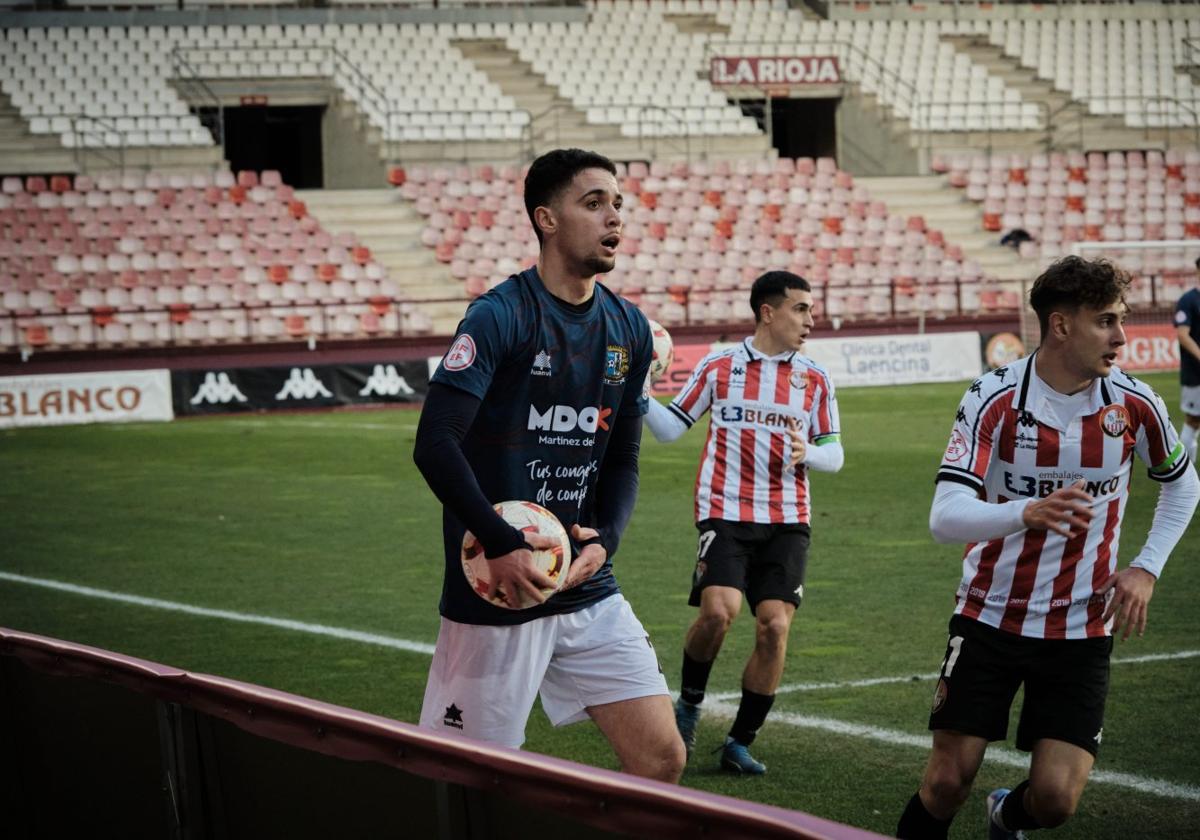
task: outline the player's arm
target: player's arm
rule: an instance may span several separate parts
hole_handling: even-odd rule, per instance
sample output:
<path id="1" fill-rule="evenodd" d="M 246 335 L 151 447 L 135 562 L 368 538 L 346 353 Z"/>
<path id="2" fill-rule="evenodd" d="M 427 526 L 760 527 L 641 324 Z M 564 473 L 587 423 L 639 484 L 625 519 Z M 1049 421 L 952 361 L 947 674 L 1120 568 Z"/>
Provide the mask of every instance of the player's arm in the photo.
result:
<path id="1" fill-rule="evenodd" d="M 651 397 L 646 422 L 657 441 L 664 443 L 673 442 L 683 435 L 690 427 L 690 423 L 686 421 L 679 411 L 671 407 L 665 406 Z"/>
<path id="2" fill-rule="evenodd" d="M 538 600 L 544 600 L 540 590 L 554 588 L 554 582 L 536 569 L 530 548 L 551 548 L 556 542 L 551 538 L 536 534 L 525 535 L 504 521 L 484 495 L 462 449 L 462 443 L 473 422 L 481 401 L 474 394 L 434 382 L 429 389 L 419 422 L 413 456 L 415 463 L 435 495 L 476 537 L 483 547 L 493 573 L 493 585 L 498 588 L 503 584 L 505 593 L 527 592 Z"/>
<path id="3" fill-rule="evenodd" d="M 844 464 L 844 453 L 840 439 L 840 419 L 832 380 L 824 376 L 818 385 L 819 393 L 813 404 L 808 423 L 808 441 L 801 436 L 799 422 L 790 422 L 788 432 L 792 446 L 792 467 L 801 462 L 812 470 L 824 472 L 838 472 Z"/>
<path id="4" fill-rule="evenodd" d="M 586 580 L 602 567 L 606 558 L 614 556 L 622 535 L 633 513 L 639 486 L 638 465 L 643 418 L 639 415 L 619 415 L 613 428 L 599 472 L 596 489 L 595 524 L 592 529 L 575 525 L 571 533 L 580 543 L 580 554 L 572 564 L 563 588 L 568 588 Z"/>
<path id="5" fill-rule="evenodd" d="M 1160 398 L 1155 395 L 1153 399 L 1139 404 L 1140 423 L 1135 448 L 1140 458 L 1150 466 L 1148 476 L 1162 484 L 1151 527 L 1144 546 L 1129 567 L 1110 576 L 1097 590 L 1098 594 L 1112 593 L 1104 618 L 1116 617 L 1112 628 L 1114 635 L 1124 626 L 1123 638 L 1127 638 L 1135 628 L 1140 637 L 1144 632 L 1149 602 L 1153 594 L 1154 586 L 1169 556 L 1190 523 L 1200 497 L 1200 480 L 1186 455 Z"/>
<path id="6" fill-rule="evenodd" d="M 1200 345 L 1192 337 L 1190 333 L 1190 325 L 1185 323 L 1177 326 L 1178 339 L 1181 349 L 1191 354 L 1195 359 L 1200 360 Z"/>

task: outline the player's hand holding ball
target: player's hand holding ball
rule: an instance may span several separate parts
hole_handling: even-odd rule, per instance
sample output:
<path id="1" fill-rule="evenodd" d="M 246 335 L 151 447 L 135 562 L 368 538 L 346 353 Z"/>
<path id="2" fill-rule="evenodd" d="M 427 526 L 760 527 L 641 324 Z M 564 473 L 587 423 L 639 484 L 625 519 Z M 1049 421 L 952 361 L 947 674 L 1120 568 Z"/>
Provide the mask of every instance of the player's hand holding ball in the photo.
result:
<path id="1" fill-rule="evenodd" d="M 520 548 L 496 558 L 486 559 L 482 546 L 470 531 L 463 535 L 462 562 L 466 579 L 474 592 L 494 605 L 510 609 L 525 609 L 542 603 L 562 586 L 570 566 L 570 546 L 565 529 L 551 512 L 531 502 L 507 501 L 495 505 L 496 513 L 523 533 L 528 548 Z"/>
<path id="2" fill-rule="evenodd" d="M 599 570 L 605 561 L 607 556 L 606 549 L 597 542 L 583 547 L 572 563 L 568 578 L 561 588 L 563 590 L 569 589 L 587 580 Z M 578 543 L 600 536 L 597 530 L 576 525 L 572 526 L 571 535 Z"/>

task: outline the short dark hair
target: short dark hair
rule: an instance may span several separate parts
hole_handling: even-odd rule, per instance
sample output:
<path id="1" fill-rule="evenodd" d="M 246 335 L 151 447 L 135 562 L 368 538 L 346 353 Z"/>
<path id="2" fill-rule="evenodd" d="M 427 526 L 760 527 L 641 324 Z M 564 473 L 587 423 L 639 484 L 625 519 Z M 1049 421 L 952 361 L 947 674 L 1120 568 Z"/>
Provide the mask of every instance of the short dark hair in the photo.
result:
<path id="1" fill-rule="evenodd" d="M 811 291 L 811 287 L 808 281 L 802 277 L 787 271 L 777 270 L 762 274 L 754 282 L 751 290 L 750 303 L 756 323 L 761 320 L 761 306 L 765 303 L 775 308 L 786 296 L 788 289 L 797 289 L 803 291 Z"/>
<path id="2" fill-rule="evenodd" d="M 531 164 L 524 181 L 524 205 L 540 245 L 544 239 L 535 219 L 535 211 L 538 206 L 549 206 L 580 171 L 593 168 L 603 169 L 616 176 L 616 167 L 611 160 L 595 152 L 574 148 L 553 150 L 540 156 Z"/>
<path id="3" fill-rule="evenodd" d="M 1197 258 L 1195 262 L 1195 266 L 1199 271 L 1200 269 L 1200 257 L 1197 257 Z"/>
<path id="4" fill-rule="evenodd" d="M 1043 339 L 1048 334 L 1050 314 L 1054 311 L 1077 311 L 1081 306 L 1097 310 L 1123 300 L 1131 282 L 1129 274 L 1111 261 L 1101 258 L 1089 260 L 1076 256 L 1068 256 L 1054 262 L 1035 280 L 1029 295 L 1030 305 L 1037 314 Z"/>

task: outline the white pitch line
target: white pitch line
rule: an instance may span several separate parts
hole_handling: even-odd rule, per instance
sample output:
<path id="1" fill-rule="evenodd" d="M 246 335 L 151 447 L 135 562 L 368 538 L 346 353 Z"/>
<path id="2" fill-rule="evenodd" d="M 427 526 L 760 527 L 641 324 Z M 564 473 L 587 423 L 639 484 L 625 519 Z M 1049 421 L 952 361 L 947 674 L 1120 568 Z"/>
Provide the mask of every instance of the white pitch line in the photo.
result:
<path id="1" fill-rule="evenodd" d="M 910 682 L 932 681 L 938 677 L 938 672 L 919 674 L 870 678 L 833 682 L 820 682 L 785 684 L 777 688 L 776 695 L 792 693 L 834 689 L 855 688 Z M 1128 657 L 1118 657 L 1111 660 L 1112 665 L 1130 664 L 1187 659 L 1200 657 L 1200 650 L 1190 650 L 1171 653 L 1150 654 Z M 740 698 L 741 691 L 720 693 L 709 695 L 714 702 L 723 702 Z"/>
<path id="2" fill-rule="evenodd" d="M 199 616 L 260 625 L 353 641 L 406 651 L 430 655 L 434 652 L 434 646 L 430 644 L 371 633 L 262 615 L 199 607 L 182 603 L 134 595 L 0 571 L 0 579 L 89 597 Z"/>
<path id="3" fill-rule="evenodd" d="M 835 719 L 784 712 L 772 712 L 769 719 L 772 724 L 781 722 L 795 727 L 818 730 L 838 735 L 921 749 L 928 752 L 932 743 L 930 734 L 919 735 L 868 725 L 852 723 Z M 1122 787 L 1161 797 L 1200 802 L 1200 787 L 1110 770 L 1094 770 L 1089 777 L 1090 781 Z M 985 761 L 1024 770 L 1029 766 L 1029 756 L 1003 747 L 989 747 L 985 755 Z M 738 706 L 728 703 L 705 703 L 704 707 L 706 714 L 710 712 L 722 718 L 734 719 Z"/>
<path id="4" fill-rule="evenodd" d="M 0 571 L 0 580 L 40 587 L 72 594 L 199 616 L 267 626 L 429 655 L 434 652 L 434 645 L 371 633 L 260 615 L 198 607 L 186 604 Z M 929 750 L 931 737 L 833 719 L 776 711 L 771 713 L 771 721 L 848 737 Z M 1200 802 L 1200 787 L 1115 771 L 1097 770 L 1090 775 L 1091 780 L 1162 797 Z M 990 748 L 985 755 L 987 761 L 1020 769 L 1028 768 L 1028 756 L 1003 748 Z M 1200 651 L 1184 651 L 1170 654 L 1152 654 L 1113 660 L 1114 665 L 1199 657 Z M 912 675 L 832 683 L 803 684 L 819 688 L 852 687 L 910 681 Z M 726 695 L 715 695 L 704 707 L 707 714 L 732 719 L 736 714 L 738 706 L 716 699 Z M 933 678 L 935 674 L 917 676 Z"/>

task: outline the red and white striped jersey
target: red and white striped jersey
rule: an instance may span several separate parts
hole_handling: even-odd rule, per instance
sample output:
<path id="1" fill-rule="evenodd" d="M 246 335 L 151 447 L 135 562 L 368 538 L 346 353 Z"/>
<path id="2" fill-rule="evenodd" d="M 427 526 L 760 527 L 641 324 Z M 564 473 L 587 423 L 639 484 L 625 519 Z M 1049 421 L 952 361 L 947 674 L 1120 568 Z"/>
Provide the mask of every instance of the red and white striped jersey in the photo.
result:
<path id="1" fill-rule="evenodd" d="M 1094 381 L 1087 406 L 1062 429 L 1046 402 L 1051 390 L 1035 373 L 1036 354 L 984 375 L 970 386 L 961 402 L 936 480 L 959 482 L 975 490 L 986 501 L 1001 504 L 1022 498 L 1043 497 L 1082 478 L 1092 499 L 1093 517 L 1087 530 L 1070 538 L 1046 530 L 1023 530 L 1000 539 L 966 545 L 955 612 L 1012 633 L 1035 638 L 1085 638 L 1110 634 L 1111 623 L 1102 622 L 1106 599 L 1093 593 L 1116 569 L 1121 522 L 1128 497 L 1134 451 L 1148 467 L 1151 479 L 1172 482 L 1190 467 L 1161 398 L 1146 385 L 1114 367 L 1109 376 Z"/>
<path id="2" fill-rule="evenodd" d="M 805 465 L 788 466 L 791 445 L 787 435 L 788 421 L 794 417 L 813 446 L 839 440 L 839 420 L 833 385 L 827 372 L 810 359 L 794 351 L 769 357 L 755 349 L 748 338 L 739 344 L 710 354 L 700 361 L 683 390 L 668 406 L 689 427 L 708 411 L 712 414 L 695 488 L 695 513 L 697 521 L 708 518 L 757 523 L 809 523 L 810 496 Z"/>

